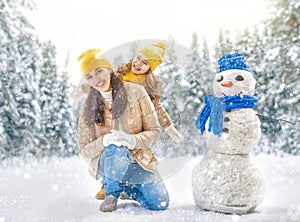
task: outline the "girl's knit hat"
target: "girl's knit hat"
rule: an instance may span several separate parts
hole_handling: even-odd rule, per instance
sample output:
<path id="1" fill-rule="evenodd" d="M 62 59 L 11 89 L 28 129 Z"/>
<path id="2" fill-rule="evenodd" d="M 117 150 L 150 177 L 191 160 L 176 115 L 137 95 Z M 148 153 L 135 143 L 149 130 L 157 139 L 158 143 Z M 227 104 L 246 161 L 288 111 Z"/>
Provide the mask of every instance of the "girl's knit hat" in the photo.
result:
<path id="1" fill-rule="evenodd" d="M 83 75 L 85 76 L 94 70 L 98 68 L 105 68 L 112 69 L 112 66 L 108 60 L 104 57 L 100 55 L 100 50 L 98 49 L 89 49 L 81 54 L 78 58 L 77 60 L 80 62 L 80 68 Z"/>
<path id="2" fill-rule="evenodd" d="M 163 61 L 164 56 L 166 49 L 166 45 L 162 42 L 157 42 L 153 44 L 150 44 L 139 50 L 137 54 L 141 53 L 145 55 L 147 58 L 149 62 L 151 71 L 154 71 L 156 67 L 160 65 Z"/>

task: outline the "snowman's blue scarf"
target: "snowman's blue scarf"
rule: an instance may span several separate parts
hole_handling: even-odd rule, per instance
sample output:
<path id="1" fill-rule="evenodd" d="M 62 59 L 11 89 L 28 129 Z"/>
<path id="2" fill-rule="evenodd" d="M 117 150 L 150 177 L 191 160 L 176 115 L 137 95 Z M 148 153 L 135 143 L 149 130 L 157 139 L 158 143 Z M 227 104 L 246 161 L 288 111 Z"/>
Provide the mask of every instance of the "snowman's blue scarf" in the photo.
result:
<path id="1" fill-rule="evenodd" d="M 205 124 L 210 116 L 209 126 L 208 130 L 210 133 L 211 129 L 215 135 L 221 136 L 223 128 L 223 112 L 226 110 L 231 110 L 239 108 L 254 108 L 258 100 L 256 97 L 251 96 L 247 95 L 239 96 L 226 96 L 218 98 L 211 95 L 207 95 L 209 96 L 205 96 L 204 101 L 206 105 L 198 117 L 196 122 L 196 126 L 200 131 L 202 135 L 205 130 Z"/>

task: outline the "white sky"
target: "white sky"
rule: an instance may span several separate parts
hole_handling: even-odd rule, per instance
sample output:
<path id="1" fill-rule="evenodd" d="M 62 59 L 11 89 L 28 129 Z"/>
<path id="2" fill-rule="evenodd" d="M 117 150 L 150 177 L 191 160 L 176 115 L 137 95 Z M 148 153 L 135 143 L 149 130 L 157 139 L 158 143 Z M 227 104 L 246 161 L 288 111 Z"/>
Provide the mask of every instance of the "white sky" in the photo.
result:
<path id="1" fill-rule="evenodd" d="M 242 31 L 247 27 L 251 28 L 267 17 L 268 13 L 266 8 L 268 0 L 152 0 L 145 1 L 141 0 L 86 0 L 82 1 L 66 0 L 37 0 L 37 10 L 33 17 L 33 22 L 40 34 L 43 40 L 51 39 L 56 45 L 60 53 L 63 58 L 68 50 L 71 54 L 70 69 L 75 73 L 79 69 L 76 59 L 80 53 L 89 48 L 100 48 L 103 53 L 121 44 L 137 40 L 148 39 L 157 39 L 166 40 L 171 35 L 175 38 L 176 42 L 184 46 L 189 47 L 191 42 L 193 31 L 197 33 L 199 38 L 205 35 L 209 43 L 214 44 L 215 39 L 220 29 L 229 29 L 233 35 L 238 29 Z M 79 72 L 75 74 L 79 76 Z"/>

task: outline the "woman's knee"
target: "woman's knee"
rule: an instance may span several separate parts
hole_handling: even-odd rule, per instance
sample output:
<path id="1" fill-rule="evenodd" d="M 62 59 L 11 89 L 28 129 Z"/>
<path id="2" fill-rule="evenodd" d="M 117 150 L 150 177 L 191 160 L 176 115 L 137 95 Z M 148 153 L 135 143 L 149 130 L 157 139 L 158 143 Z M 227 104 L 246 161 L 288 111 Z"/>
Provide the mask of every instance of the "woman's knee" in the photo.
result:
<path id="1" fill-rule="evenodd" d="M 169 204 L 169 195 L 166 189 L 159 189 L 157 190 L 153 190 L 153 191 L 149 193 L 150 194 L 144 197 L 145 201 L 144 205 L 147 209 L 152 210 L 164 210 L 168 208 Z"/>
<path id="2" fill-rule="evenodd" d="M 147 200 L 145 204 L 145 207 L 150 210 L 156 210 L 154 211 L 164 210 L 168 208 L 169 204 L 169 199 L 168 194 L 167 196 L 163 196 L 158 198 Z"/>
<path id="3" fill-rule="evenodd" d="M 127 148 L 123 146 L 118 146 L 111 144 L 104 151 L 101 156 L 100 161 L 100 172 L 104 175 L 108 177 L 114 178 L 118 180 L 124 176 L 130 164 L 130 154 Z"/>

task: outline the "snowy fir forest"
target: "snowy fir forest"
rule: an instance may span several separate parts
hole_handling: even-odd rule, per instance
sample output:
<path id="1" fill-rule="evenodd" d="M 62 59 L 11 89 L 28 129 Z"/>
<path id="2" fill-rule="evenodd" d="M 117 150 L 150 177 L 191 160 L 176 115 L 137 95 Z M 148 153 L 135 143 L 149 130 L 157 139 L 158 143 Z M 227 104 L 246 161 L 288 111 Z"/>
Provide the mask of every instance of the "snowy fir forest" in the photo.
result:
<path id="1" fill-rule="evenodd" d="M 99 216 L 99 202 L 92 197 L 100 187 L 88 174 L 87 163 L 77 155 L 77 123 L 80 106 L 85 96 L 84 84 L 73 87 L 69 82 L 71 73 L 68 73 L 69 57 L 62 65 L 57 58 L 58 49 L 52 41 L 42 41 L 27 15 L 29 11 L 36 10 L 34 0 L 0 0 L 0 130 L 0 222 L 15 221 L 102 221 L 135 221 L 262 221 L 300 221 L 299 185 L 300 181 L 299 160 L 300 148 L 300 0 L 277 0 L 269 1 L 270 17 L 251 29 L 240 30 L 236 33 L 231 33 L 227 30 L 220 30 L 213 47 L 209 46 L 204 36 L 200 41 L 196 33 L 187 34 L 191 39 L 190 49 L 180 46 L 173 36 L 166 40 L 167 50 L 164 61 L 155 72 L 164 83 L 161 102 L 174 121 L 175 126 L 184 136 L 184 141 L 176 145 L 162 129 L 161 139 L 153 147 L 154 151 L 159 159 L 171 157 L 163 163 L 167 170 L 174 166 L 177 171 L 171 178 L 169 171 L 164 174 L 171 198 L 170 209 L 163 212 L 150 212 L 132 201 L 122 201 L 115 213 Z M 258 145 L 253 151 L 264 174 L 267 185 L 267 194 L 262 206 L 252 214 L 241 217 L 235 215 L 217 214 L 207 211 L 198 211 L 193 201 L 191 185 L 191 170 L 207 150 L 204 140 L 195 126 L 196 119 L 204 104 L 204 96 L 213 94 L 212 82 L 218 67 L 218 60 L 224 53 L 243 52 L 247 64 L 257 82 L 254 95 L 259 99 L 255 108 L 261 123 L 262 135 Z M 142 43 L 133 39 L 128 54 L 133 55 Z M 121 51 L 112 60 L 114 66 L 126 61 Z M 183 168 L 178 162 L 186 163 Z"/>
<path id="2" fill-rule="evenodd" d="M 199 42 L 196 33 L 192 34 L 190 53 L 186 55 L 186 62 L 183 68 L 179 68 L 175 50 L 172 46 L 176 44 L 175 40 L 169 39 L 165 62 L 159 68 L 157 73 L 164 83 L 162 95 L 162 103 L 186 137 L 184 149 L 181 145 L 173 145 L 171 154 L 182 155 L 189 153 L 196 155 L 205 152 L 205 145 L 199 137 L 199 133 L 195 128 L 195 121 L 202 105 L 204 96 L 212 93 L 212 80 L 217 69 L 217 62 L 222 54 L 234 52 L 240 52 L 244 54 L 248 65 L 257 81 L 255 95 L 259 100 L 256 110 L 260 117 L 262 129 L 262 139 L 254 153 L 288 153 L 294 155 L 300 155 L 300 105 L 300 6 L 298 0 L 278 0 L 270 2 L 271 16 L 252 30 L 244 30 L 239 33 L 235 33 L 235 37 L 226 30 L 221 29 L 213 50 L 209 50 L 206 40 Z M 79 104 L 72 108 L 73 103 L 69 96 L 75 90 L 68 85 L 68 74 L 65 70 L 68 65 L 68 58 L 64 64 L 57 64 L 55 46 L 51 41 L 42 42 L 31 23 L 26 17 L 24 11 L 29 10 L 35 10 L 33 1 L 0 0 L 1 47 L 0 51 L 1 59 L 0 63 L 1 77 L 0 106 L 0 151 L 1 163 L 5 164 L 10 158 L 25 161 L 29 158 L 39 158 L 55 156 L 67 157 L 77 154 L 76 137 L 76 129 Z M 167 137 L 162 136 L 161 143 L 169 143 Z M 164 155 L 169 150 L 164 150 L 159 154 Z M 139 45 L 133 44 L 133 48 Z"/>

